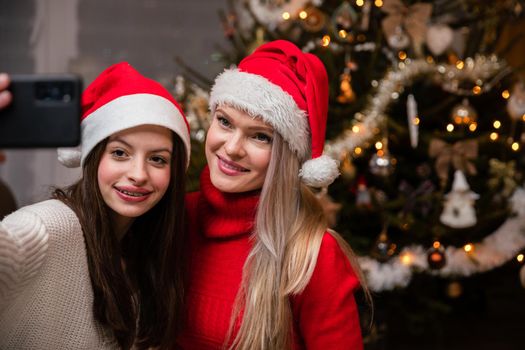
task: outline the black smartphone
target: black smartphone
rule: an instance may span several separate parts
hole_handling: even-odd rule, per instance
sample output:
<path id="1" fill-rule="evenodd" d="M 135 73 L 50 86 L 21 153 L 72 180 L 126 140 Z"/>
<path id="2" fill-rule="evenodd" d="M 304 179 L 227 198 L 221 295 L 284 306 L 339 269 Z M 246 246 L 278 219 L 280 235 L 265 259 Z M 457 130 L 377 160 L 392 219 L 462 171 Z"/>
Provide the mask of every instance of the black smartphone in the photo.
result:
<path id="1" fill-rule="evenodd" d="M 72 74 L 42 75 L 38 73 L 28 75 L 10 75 L 11 84 L 8 88 L 13 96 L 12 103 L 4 109 L 0 110 L 0 148 L 31 148 L 64 147 L 75 146 L 80 143 L 80 129 L 81 107 L 80 102 L 82 86 L 82 81 L 80 77 Z"/>

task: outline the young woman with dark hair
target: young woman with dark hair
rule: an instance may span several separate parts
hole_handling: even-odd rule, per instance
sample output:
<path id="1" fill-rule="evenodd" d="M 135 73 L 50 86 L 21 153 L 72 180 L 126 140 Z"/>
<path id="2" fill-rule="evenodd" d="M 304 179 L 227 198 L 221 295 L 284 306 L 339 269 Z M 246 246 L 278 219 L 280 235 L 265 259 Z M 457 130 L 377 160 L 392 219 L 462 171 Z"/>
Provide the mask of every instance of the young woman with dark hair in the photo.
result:
<path id="1" fill-rule="evenodd" d="M 0 349 L 123 349 L 169 348 L 175 344 L 171 332 L 180 327 L 183 296 L 182 265 L 185 175 L 190 149 L 188 124 L 178 104 L 161 85 L 141 75 L 126 62 L 107 68 L 82 94 L 82 144 L 80 149 L 59 149 L 59 160 L 68 167 L 82 166 L 82 177 L 74 185 L 53 191 L 53 199 L 22 208 L 8 216 L 0 224 Z"/>

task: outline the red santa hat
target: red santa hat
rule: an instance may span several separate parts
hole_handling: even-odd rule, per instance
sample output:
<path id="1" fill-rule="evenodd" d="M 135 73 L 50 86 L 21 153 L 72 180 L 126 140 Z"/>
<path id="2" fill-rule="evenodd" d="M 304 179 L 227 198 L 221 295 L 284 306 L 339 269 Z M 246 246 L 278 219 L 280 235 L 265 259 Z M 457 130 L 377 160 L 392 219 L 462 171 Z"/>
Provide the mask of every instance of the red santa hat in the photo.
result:
<path id="1" fill-rule="evenodd" d="M 278 40 L 263 45 L 241 61 L 238 68 L 226 70 L 218 76 L 210 93 L 210 108 L 212 113 L 219 104 L 226 104 L 242 110 L 255 117 L 260 117 L 272 126 L 287 142 L 291 150 L 297 153 L 300 159 L 308 159 L 302 165 L 299 175 L 305 184 L 315 187 L 323 187 L 328 185 L 339 175 L 338 162 L 323 154 L 328 106 L 328 79 L 324 65 L 315 55 L 303 52 L 292 43 L 284 40 Z"/>
<path id="2" fill-rule="evenodd" d="M 78 148 L 62 148 L 58 150 L 58 159 L 64 165 L 71 168 L 82 166 L 90 151 L 101 141 L 113 134 L 126 129 L 145 124 L 162 126 L 171 130 L 180 137 L 185 146 L 188 162 L 190 154 L 190 136 L 188 123 L 179 105 L 168 91 L 158 83 L 143 76 L 127 62 L 122 62 L 106 68 L 82 93 L 81 144 Z"/>

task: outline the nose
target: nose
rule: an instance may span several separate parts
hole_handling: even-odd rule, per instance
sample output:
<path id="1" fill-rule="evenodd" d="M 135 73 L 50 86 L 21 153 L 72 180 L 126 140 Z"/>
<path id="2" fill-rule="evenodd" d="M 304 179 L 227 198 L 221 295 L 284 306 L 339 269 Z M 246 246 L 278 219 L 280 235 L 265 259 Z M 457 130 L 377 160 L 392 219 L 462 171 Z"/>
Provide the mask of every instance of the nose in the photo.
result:
<path id="1" fill-rule="evenodd" d="M 130 167 L 128 171 L 128 177 L 132 183 L 139 185 L 145 183 L 148 177 L 147 166 L 145 159 L 139 158 L 132 159 L 130 163 Z"/>
<path id="2" fill-rule="evenodd" d="M 225 142 L 224 148 L 227 155 L 233 159 L 238 159 L 243 157 L 246 155 L 245 146 L 245 140 L 242 134 L 240 133 L 235 133 L 234 135 Z"/>

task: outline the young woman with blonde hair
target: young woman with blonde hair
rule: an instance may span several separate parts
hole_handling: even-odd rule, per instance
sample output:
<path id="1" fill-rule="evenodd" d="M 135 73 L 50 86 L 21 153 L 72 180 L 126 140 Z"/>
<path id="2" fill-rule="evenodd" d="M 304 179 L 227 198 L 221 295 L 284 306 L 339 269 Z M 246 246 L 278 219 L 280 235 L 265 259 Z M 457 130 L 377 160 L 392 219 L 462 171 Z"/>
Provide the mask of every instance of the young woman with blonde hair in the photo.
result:
<path id="1" fill-rule="evenodd" d="M 189 215 L 190 241 L 187 295 L 187 321 L 177 345 L 184 349 L 240 349 L 244 350 L 321 349 L 362 349 L 362 339 L 354 293 L 359 288 L 361 276 L 350 248 L 337 233 L 328 230 L 322 209 L 310 187 L 325 187 L 338 176 L 337 162 L 322 154 L 324 141 L 328 103 L 328 84 L 325 68 L 317 57 L 303 52 L 290 42 L 279 40 L 263 45 L 240 63 L 238 69 L 227 70 L 217 78 L 211 92 L 210 105 L 213 119 L 207 136 L 205 149 L 208 165 L 202 173 L 200 192 L 188 194 L 186 204 Z"/>

